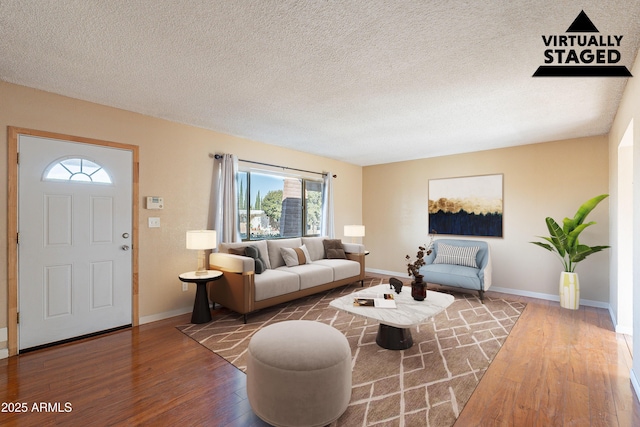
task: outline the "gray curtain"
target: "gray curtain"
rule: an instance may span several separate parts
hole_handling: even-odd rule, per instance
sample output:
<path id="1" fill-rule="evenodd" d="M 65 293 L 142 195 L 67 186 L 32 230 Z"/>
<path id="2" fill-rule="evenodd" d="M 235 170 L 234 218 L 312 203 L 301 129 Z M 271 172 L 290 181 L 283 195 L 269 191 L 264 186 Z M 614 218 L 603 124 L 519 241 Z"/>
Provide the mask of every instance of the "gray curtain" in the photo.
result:
<path id="1" fill-rule="evenodd" d="M 323 206 L 321 230 L 321 235 L 331 238 L 335 237 L 334 225 L 333 188 L 333 175 L 329 172 L 325 172 L 323 180 Z"/>
<path id="2" fill-rule="evenodd" d="M 218 159 L 214 159 L 214 164 L 212 186 L 211 209 L 211 225 L 217 232 L 218 243 L 223 242 L 237 242 L 241 240 L 238 229 L 237 190 L 236 175 L 238 168 L 238 160 L 236 156 L 231 154 L 224 154 Z"/>

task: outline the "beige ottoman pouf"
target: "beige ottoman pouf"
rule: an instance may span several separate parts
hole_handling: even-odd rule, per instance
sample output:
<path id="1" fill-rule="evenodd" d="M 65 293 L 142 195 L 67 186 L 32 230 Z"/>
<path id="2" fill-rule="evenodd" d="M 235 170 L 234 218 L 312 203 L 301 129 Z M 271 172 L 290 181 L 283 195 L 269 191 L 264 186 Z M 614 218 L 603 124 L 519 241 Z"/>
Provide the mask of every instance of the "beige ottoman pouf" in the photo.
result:
<path id="1" fill-rule="evenodd" d="M 295 320 L 272 324 L 258 331 L 252 338 L 248 346 L 246 374 L 248 399 L 255 414 L 263 420 L 275 426 L 324 426 L 338 419 L 347 408 L 351 395 L 351 352 L 349 344 L 344 335 L 336 329 L 328 325 L 313 321 Z"/>

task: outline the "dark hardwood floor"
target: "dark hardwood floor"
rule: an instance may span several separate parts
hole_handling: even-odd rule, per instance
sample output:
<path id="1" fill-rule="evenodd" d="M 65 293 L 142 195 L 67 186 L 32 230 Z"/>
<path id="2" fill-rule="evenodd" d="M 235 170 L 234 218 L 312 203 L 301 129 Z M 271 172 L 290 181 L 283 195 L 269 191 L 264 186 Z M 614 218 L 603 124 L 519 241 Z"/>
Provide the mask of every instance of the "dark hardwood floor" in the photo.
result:
<path id="1" fill-rule="evenodd" d="M 188 314 L 99 337 L 0 360 L 0 394 L 2 403 L 0 425 L 35 426 L 61 425 L 70 426 L 138 425 L 203 426 L 265 426 L 252 412 L 245 393 L 245 375 L 227 362 L 178 331 L 174 326 L 189 323 Z M 631 355 L 626 337 L 615 334 L 607 310 L 583 307 L 576 311 L 562 310 L 556 303 L 508 295 L 509 299 L 520 299 L 528 303 L 525 311 L 459 417 L 456 426 L 640 426 L 640 406 L 630 384 Z"/>
<path id="2" fill-rule="evenodd" d="M 245 394 L 245 374 L 177 330 L 176 325 L 189 323 L 189 314 L 78 342 L 25 354 L 0 361 L 0 392 L 2 402 L 17 404 L 27 403 L 26 413 L 14 413 L 0 412 L 0 425 L 40 426 L 45 425 L 182 425 L 237 426 L 264 425 L 252 412 Z M 37 412 L 32 406 L 41 402 L 54 404 L 59 402 L 61 410 L 50 412 Z M 71 411 L 65 413 L 67 401 L 71 406 Z"/>

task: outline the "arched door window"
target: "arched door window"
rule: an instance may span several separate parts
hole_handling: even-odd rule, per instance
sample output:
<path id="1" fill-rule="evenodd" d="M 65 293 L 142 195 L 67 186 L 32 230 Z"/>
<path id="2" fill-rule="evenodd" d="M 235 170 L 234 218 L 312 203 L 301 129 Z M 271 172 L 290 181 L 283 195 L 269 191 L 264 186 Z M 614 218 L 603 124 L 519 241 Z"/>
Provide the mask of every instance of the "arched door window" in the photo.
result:
<path id="1" fill-rule="evenodd" d="M 108 184 L 112 183 L 109 173 L 103 167 L 88 159 L 75 157 L 70 157 L 58 160 L 49 165 L 45 171 L 43 179 L 47 181 L 67 181 L 93 183 Z"/>

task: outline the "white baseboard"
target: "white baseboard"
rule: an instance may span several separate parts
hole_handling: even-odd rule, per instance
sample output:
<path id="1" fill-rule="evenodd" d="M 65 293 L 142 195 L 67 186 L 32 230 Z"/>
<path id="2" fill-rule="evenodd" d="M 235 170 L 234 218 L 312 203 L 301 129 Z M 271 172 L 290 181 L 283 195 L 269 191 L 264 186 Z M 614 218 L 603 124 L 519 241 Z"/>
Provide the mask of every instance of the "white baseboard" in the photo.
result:
<path id="1" fill-rule="evenodd" d="M 632 327 L 628 327 L 617 325 L 615 327 L 615 332 L 619 334 L 630 335 L 628 336 L 633 336 L 633 329 Z"/>
<path id="2" fill-rule="evenodd" d="M 173 310 L 167 312 L 159 313 L 147 316 L 144 316 L 139 319 L 139 324 L 144 324 L 153 322 L 189 313 L 193 312 L 193 306 L 188 306 L 190 307 L 185 307 Z M 213 305 L 210 302 L 209 307 L 213 309 Z"/>
<path id="3" fill-rule="evenodd" d="M 193 307 L 185 307 L 173 310 L 166 312 L 159 313 L 147 316 L 144 316 L 139 319 L 139 324 L 144 324 L 166 319 L 177 316 L 187 313 L 192 312 Z"/>
<path id="4" fill-rule="evenodd" d="M 640 384 L 638 379 L 633 369 L 631 369 L 630 374 L 630 379 L 633 387 L 635 391 L 636 397 L 637 400 L 640 401 Z"/>
<path id="5" fill-rule="evenodd" d="M 609 306 L 609 312 L 611 320 L 617 333 L 624 333 L 622 332 L 618 332 L 617 321 L 617 319 L 613 310 L 613 308 L 610 304 Z"/>
<path id="6" fill-rule="evenodd" d="M 489 290 L 508 294 L 528 297 L 545 300 L 559 302 L 559 296 L 557 295 L 534 292 L 493 286 Z M 580 305 L 581 305 L 599 308 L 610 309 L 609 303 L 605 302 L 582 299 L 581 297 L 580 301 Z"/>
<path id="7" fill-rule="evenodd" d="M 409 277 L 407 272 L 400 272 L 402 273 L 397 272 L 384 270 L 376 269 L 365 268 L 365 271 L 368 272 L 379 274 L 389 275 L 393 276 L 397 276 L 403 278 L 408 279 L 411 277 Z"/>
<path id="8" fill-rule="evenodd" d="M 616 332 L 617 334 L 633 335 L 633 326 L 623 326 L 619 324 L 611 306 L 609 306 L 609 313 Z"/>
<path id="9" fill-rule="evenodd" d="M 581 298 L 580 303 L 582 305 L 610 310 L 610 305 L 608 302 L 596 301 L 582 299 Z"/>
<path id="10" fill-rule="evenodd" d="M 546 300 L 559 302 L 559 296 L 555 295 L 535 292 L 499 287 L 491 286 L 489 290 L 513 295 L 522 296 Z M 589 300 L 581 299 L 579 304 L 587 306 L 601 308 L 610 309 L 610 304 L 606 302 L 595 301 Z M 367 272 L 403 277 L 408 279 L 409 278 L 406 272 L 401 273 L 390 271 L 374 269 L 366 269 Z"/>

